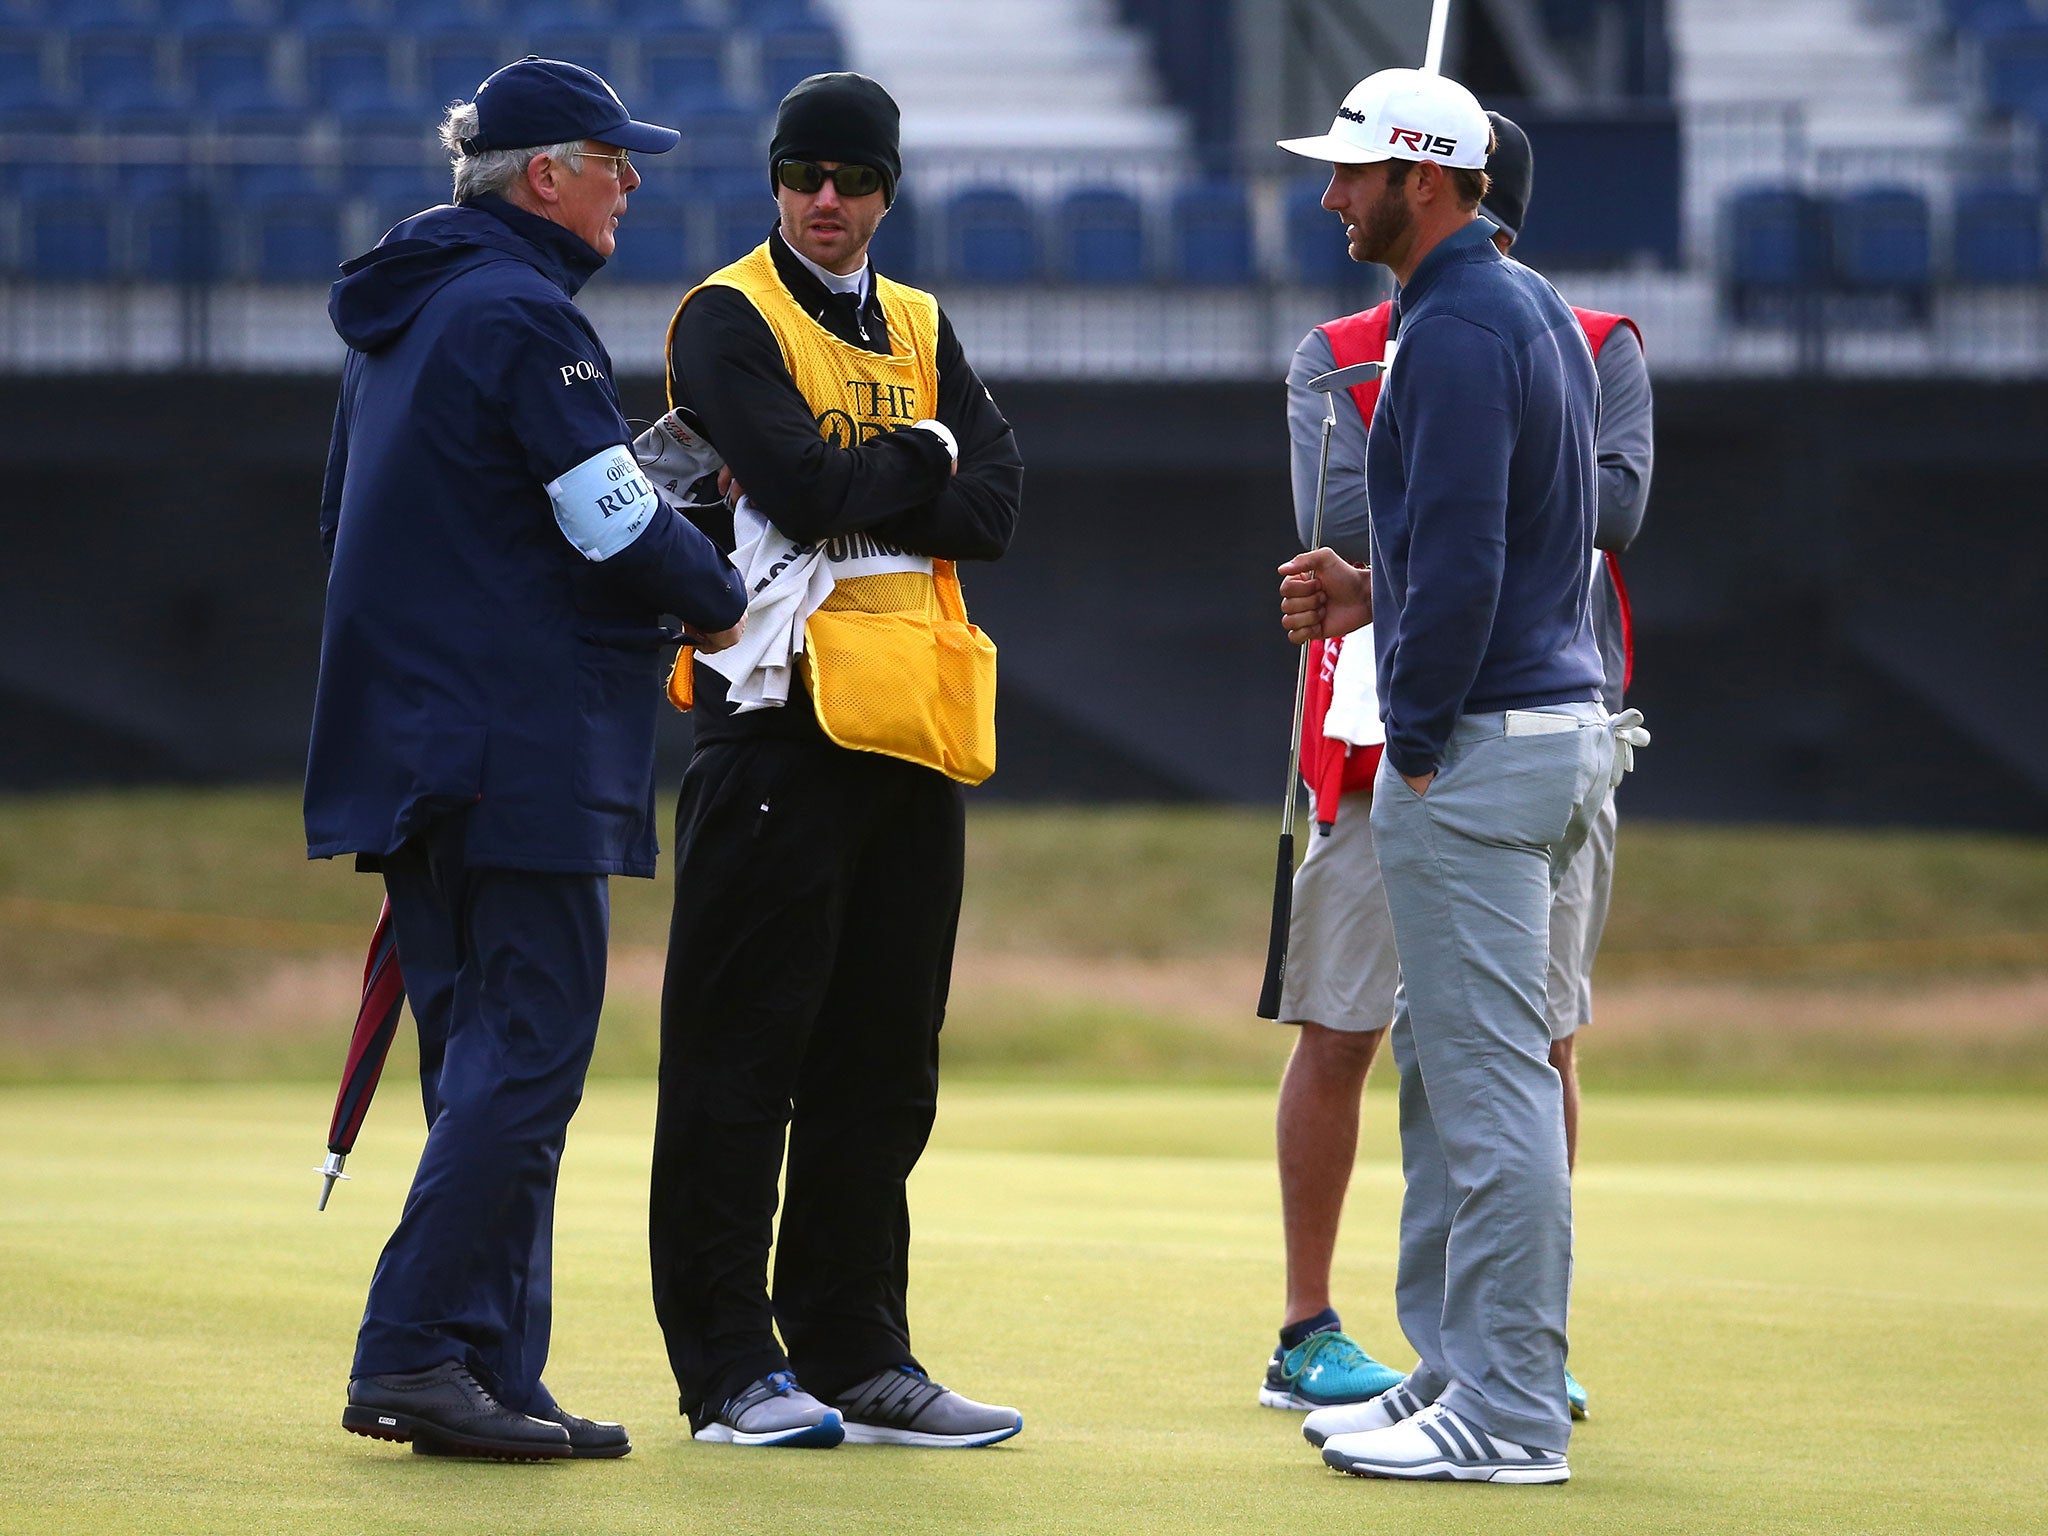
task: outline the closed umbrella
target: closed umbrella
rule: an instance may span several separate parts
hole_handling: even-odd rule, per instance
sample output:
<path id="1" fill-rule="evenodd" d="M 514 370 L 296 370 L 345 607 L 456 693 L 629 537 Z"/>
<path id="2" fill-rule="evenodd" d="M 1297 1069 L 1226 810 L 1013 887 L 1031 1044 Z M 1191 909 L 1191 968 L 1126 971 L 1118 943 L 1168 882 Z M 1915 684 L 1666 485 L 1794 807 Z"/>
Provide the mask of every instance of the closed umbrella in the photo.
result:
<path id="1" fill-rule="evenodd" d="M 318 1208 L 324 1211 L 336 1181 L 348 1177 L 343 1171 L 346 1158 L 352 1150 L 377 1087 L 405 1001 L 404 981 L 392 925 L 389 897 L 385 898 L 366 957 L 362 995 L 327 1138 L 328 1158 L 318 1170 L 324 1179 Z"/>

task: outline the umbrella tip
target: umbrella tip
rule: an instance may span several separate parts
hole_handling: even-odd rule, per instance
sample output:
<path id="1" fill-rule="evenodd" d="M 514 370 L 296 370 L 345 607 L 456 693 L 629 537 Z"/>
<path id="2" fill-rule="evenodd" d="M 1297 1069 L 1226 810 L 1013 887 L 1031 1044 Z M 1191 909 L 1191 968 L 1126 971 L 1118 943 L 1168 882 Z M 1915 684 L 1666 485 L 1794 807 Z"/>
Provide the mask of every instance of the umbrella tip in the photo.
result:
<path id="1" fill-rule="evenodd" d="M 348 1154 L 330 1151 L 324 1164 L 314 1171 L 322 1175 L 324 1180 L 318 1204 L 318 1210 L 323 1211 L 327 1208 L 328 1202 L 337 1180 L 347 1180 L 351 1177 L 342 1171 Z"/>

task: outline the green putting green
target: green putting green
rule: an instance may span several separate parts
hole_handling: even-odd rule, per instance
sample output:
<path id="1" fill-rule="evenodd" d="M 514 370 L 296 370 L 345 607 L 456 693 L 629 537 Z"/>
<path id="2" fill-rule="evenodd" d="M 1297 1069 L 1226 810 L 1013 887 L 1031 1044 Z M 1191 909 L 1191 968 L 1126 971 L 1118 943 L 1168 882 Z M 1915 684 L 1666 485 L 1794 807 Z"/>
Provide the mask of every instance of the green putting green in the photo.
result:
<path id="1" fill-rule="evenodd" d="M 1562 1490 L 1364 1483 L 1324 1471 L 1288 1416 L 1253 1405 L 1281 1291 L 1269 1092 L 1239 1090 L 955 1088 L 917 1179 L 912 1302 L 920 1352 L 941 1381 L 1024 1408 L 1025 1435 L 989 1452 L 744 1451 L 685 1440 L 648 1300 L 642 1230 L 653 1091 L 641 1082 L 596 1083 L 572 1132 L 560 1201 L 553 1388 L 573 1410 L 627 1420 L 638 1448 L 625 1462 L 513 1467 L 421 1459 L 338 1429 L 350 1343 L 368 1275 L 401 1202 L 419 1139 L 417 1100 L 394 1072 L 329 1212 L 314 1213 L 327 1094 L 299 1086 L 20 1088 L 0 1092 L 0 1529 L 6 1532 L 519 1533 L 934 1532 L 1883 1532 L 2040 1530 L 2048 1510 L 2048 1101 L 2013 1098 L 1598 1097 L 1589 1103 L 1579 1214 L 1574 1367 L 1594 1396 Z M 1388 1292 L 1399 1185 L 1389 1096 L 1374 1094 L 1339 1267 L 1340 1306 L 1365 1346 L 1405 1366 Z"/>

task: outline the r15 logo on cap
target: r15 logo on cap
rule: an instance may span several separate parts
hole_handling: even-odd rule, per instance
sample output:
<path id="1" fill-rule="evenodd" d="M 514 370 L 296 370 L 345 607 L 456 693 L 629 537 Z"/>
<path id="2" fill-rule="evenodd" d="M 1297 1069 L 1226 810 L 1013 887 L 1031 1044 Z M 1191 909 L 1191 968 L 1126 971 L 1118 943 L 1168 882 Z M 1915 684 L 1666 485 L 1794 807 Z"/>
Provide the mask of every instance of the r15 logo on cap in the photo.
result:
<path id="1" fill-rule="evenodd" d="M 1404 148 L 1418 155 L 1449 155 L 1457 153 L 1458 144 L 1455 138 L 1428 134 L 1421 130 L 1394 127 L 1389 130 L 1390 144 L 1396 148 Z"/>

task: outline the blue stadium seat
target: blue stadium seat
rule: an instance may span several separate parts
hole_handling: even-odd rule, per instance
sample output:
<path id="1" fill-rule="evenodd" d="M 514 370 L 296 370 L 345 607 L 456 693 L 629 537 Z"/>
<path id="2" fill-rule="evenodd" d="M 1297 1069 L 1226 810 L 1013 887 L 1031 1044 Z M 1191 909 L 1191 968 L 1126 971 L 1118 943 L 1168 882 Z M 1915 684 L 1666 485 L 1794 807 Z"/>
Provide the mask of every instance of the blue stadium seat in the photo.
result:
<path id="1" fill-rule="evenodd" d="M 37 30 L 9 26 L 0 29 L 0 95 L 20 95 L 39 91 L 44 87 L 43 34 Z"/>
<path id="2" fill-rule="evenodd" d="M 766 207 L 773 209 L 773 195 L 761 154 L 748 145 L 744 154 L 722 152 L 727 146 L 692 146 L 686 137 L 683 147 L 666 158 L 680 185 L 692 198 L 711 199 L 730 197 L 759 197 Z"/>
<path id="3" fill-rule="evenodd" d="M 267 196 L 254 204 L 249 221 L 253 275 L 260 280 L 277 282 L 334 281 L 342 258 L 340 221 L 341 205 L 334 199 L 309 192 Z"/>
<path id="4" fill-rule="evenodd" d="M 2018 20 L 2030 20 L 2032 13 L 2027 0 L 1948 0 L 1948 18 L 1951 27 L 1963 33 L 1985 33 L 2006 27 Z"/>
<path id="5" fill-rule="evenodd" d="M 1954 204 L 1953 267 L 1957 282 L 1973 285 L 2036 284 L 2044 278 L 2043 208 L 2039 189 L 2018 186 L 1980 186 L 1959 190 Z"/>
<path id="6" fill-rule="evenodd" d="M 338 18 L 309 30 L 305 39 L 305 82 L 309 95 L 318 103 L 331 106 L 351 96 L 390 92 L 392 87 L 391 52 L 388 37 L 381 31 Z"/>
<path id="7" fill-rule="evenodd" d="M 765 186 L 756 192 L 731 194 L 710 200 L 710 245 L 707 270 L 716 270 L 746 255 L 764 240 L 775 221 L 775 209 Z"/>
<path id="8" fill-rule="evenodd" d="M 1947 0 L 1946 8 L 1950 22 L 1957 30 L 1985 35 L 2028 23 L 2035 18 L 2028 0 Z"/>
<path id="9" fill-rule="evenodd" d="M 152 84 L 110 91 L 96 98 L 95 114 L 101 127 L 110 132 L 129 134 L 175 134 L 187 131 L 193 114 L 190 104 L 180 96 Z"/>
<path id="10" fill-rule="evenodd" d="M 828 28 L 791 28 L 767 31 L 761 40 L 761 64 L 764 95 L 769 102 L 778 102 L 798 83 L 811 75 L 844 69 L 843 50 L 837 33 Z"/>
<path id="11" fill-rule="evenodd" d="M 1808 294 L 1823 288 L 1829 271 L 1828 223 L 1825 206 L 1803 192 L 1790 188 L 1760 187 L 1738 192 L 1728 204 L 1728 274 L 1740 306 L 1759 297 Z"/>
<path id="12" fill-rule="evenodd" d="M 613 8 L 606 0 L 502 0 L 502 20 L 524 29 L 561 24 L 584 26 L 611 25 L 615 19 Z"/>
<path id="13" fill-rule="evenodd" d="M 532 26 L 526 33 L 528 52 L 578 65 L 609 80 L 617 73 L 612 55 L 612 33 L 572 20 L 558 20 Z"/>
<path id="14" fill-rule="evenodd" d="M 1285 201 L 1285 223 L 1290 263 L 1297 281 L 1311 285 L 1349 285 L 1363 280 L 1362 268 L 1350 260 L 1342 224 L 1336 216 L 1319 206 L 1328 180 L 1318 177 L 1299 180 L 1289 186 Z"/>
<path id="15" fill-rule="evenodd" d="M 870 247 L 871 257 L 880 272 L 893 279 L 914 285 L 919 284 L 923 268 L 919 208 L 912 199 L 899 193 L 879 225 Z"/>
<path id="16" fill-rule="evenodd" d="M 723 37 L 708 29 L 679 27 L 637 41 L 643 86 L 650 100 L 663 103 L 722 102 L 727 100 Z"/>
<path id="17" fill-rule="evenodd" d="M 162 198 L 182 192 L 190 186 L 190 171 L 186 164 L 161 161 L 123 161 L 111 167 L 115 187 L 120 201 L 127 207 L 136 208 Z"/>
<path id="18" fill-rule="evenodd" d="M 1063 275 L 1075 282 L 1087 284 L 1126 284 L 1142 282 L 1148 277 L 1143 210 L 1136 198 L 1123 190 L 1110 187 L 1079 188 L 1065 195 L 1059 209 L 1060 265 Z"/>
<path id="19" fill-rule="evenodd" d="M 290 135 L 304 131 L 305 112 L 292 106 L 265 86 L 232 88 L 197 96 L 199 111 L 211 120 L 219 131 L 233 135 Z"/>
<path id="20" fill-rule="evenodd" d="M 472 28 L 453 26 L 421 34 L 416 46 L 417 75 L 429 101 L 437 107 L 471 99 L 479 83 L 509 60 L 496 33 Z"/>
<path id="21" fill-rule="evenodd" d="M 1902 293 L 1924 302 L 1934 278 L 1931 217 L 1926 198 L 1913 189 L 1872 187 L 1839 197 L 1832 211 L 1835 273 L 1842 285 L 1852 291 Z"/>
<path id="22" fill-rule="evenodd" d="M 636 37 L 643 37 L 652 32 L 685 31 L 714 31 L 696 16 L 685 0 L 616 0 L 615 13 L 622 30 Z"/>
<path id="23" fill-rule="evenodd" d="M 51 92 L 39 89 L 0 95 L 0 132 L 37 133 L 68 133 L 77 131 L 82 126 L 83 116 L 75 104 L 68 99 Z"/>
<path id="24" fill-rule="evenodd" d="M 202 102 L 217 100 L 223 93 L 267 88 L 270 82 L 272 43 L 270 35 L 241 24 L 209 25 L 183 34 L 179 43 L 185 79 L 195 98 Z"/>
<path id="25" fill-rule="evenodd" d="M 114 269 L 113 207 L 104 199 L 82 196 L 74 189 L 24 199 L 23 268 L 29 276 L 46 281 L 92 281 L 110 278 Z"/>
<path id="26" fill-rule="evenodd" d="M 641 190 L 630 195 L 626 216 L 620 222 L 617 249 L 604 268 L 607 277 L 630 282 L 677 284 L 699 274 L 692 270 L 690 258 L 691 204 L 684 198 Z"/>
<path id="27" fill-rule="evenodd" d="M 98 167 L 52 158 L 33 160 L 13 166 L 10 170 L 10 190 L 15 197 L 28 202 L 46 196 L 53 198 L 69 195 L 94 194 L 98 189 L 104 175 Z"/>
<path id="28" fill-rule="evenodd" d="M 218 276 L 221 270 L 220 228 L 213 199 L 199 188 L 185 187 L 146 198 L 136 207 L 131 228 L 135 272 L 146 279 L 162 282 L 207 282 Z"/>
<path id="29" fill-rule="evenodd" d="M 975 187 L 956 194 L 948 211 L 949 243 L 953 275 L 969 282 L 1026 283 L 1039 279 L 1040 263 L 1037 230 L 1032 210 L 1021 195 L 1007 188 Z"/>
<path id="30" fill-rule="evenodd" d="M 2016 25 L 1986 37 L 1983 44 L 1983 90 L 1987 104 L 2010 113 L 2024 110 L 2031 98 L 2048 91 L 2048 20 Z"/>
<path id="31" fill-rule="evenodd" d="M 233 0 L 160 0 L 159 11 L 162 21 L 181 31 L 208 26 L 231 25 L 246 20 Z"/>
<path id="32" fill-rule="evenodd" d="M 1185 187 L 1175 194 L 1171 207 L 1174 275 L 1184 282 L 1203 284 L 1239 284 L 1251 281 L 1254 275 L 1253 239 L 1248 205 L 1242 185 L 1234 182 L 1214 182 Z"/>
<path id="33" fill-rule="evenodd" d="M 441 110 L 417 101 L 403 99 L 389 92 L 373 90 L 348 94 L 335 104 L 334 114 L 342 135 L 343 160 L 347 163 L 353 148 L 364 140 L 401 138 L 416 141 L 423 146 L 434 142 L 434 132 Z"/>
<path id="34" fill-rule="evenodd" d="M 272 161 L 249 161 L 228 164 L 217 169 L 218 183 L 235 207 L 248 207 L 271 200 L 288 199 L 306 194 L 316 186 L 317 172 L 300 164 Z"/>
<path id="35" fill-rule="evenodd" d="M 403 203 L 408 213 L 449 201 L 452 195 L 451 179 L 445 164 L 432 165 L 423 160 L 414 164 L 363 164 L 349 172 L 347 184 L 353 195 L 360 196 L 378 208 Z"/>
<path id="36" fill-rule="evenodd" d="M 760 117 L 722 103 L 685 100 L 656 102 L 658 114 L 653 120 L 676 126 L 683 135 L 673 163 L 689 169 L 707 189 L 723 190 L 730 187 L 767 190 L 764 122 Z"/>
<path id="37" fill-rule="evenodd" d="M 145 35 L 91 34 L 73 40 L 71 51 L 72 76 L 82 99 L 89 104 L 104 102 L 112 94 L 157 84 L 157 65 L 155 40 Z"/>
<path id="38" fill-rule="evenodd" d="M 744 0 L 737 21 L 754 30 L 764 32 L 808 30 L 828 25 L 809 0 Z"/>
<path id="39" fill-rule="evenodd" d="M 96 33 L 127 35 L 136 31 L 136 17 L 128 11 L 122 0 L 66 0 L 53 19 L 59 28 L 73 37 Z"/>

